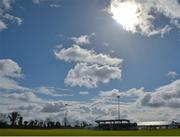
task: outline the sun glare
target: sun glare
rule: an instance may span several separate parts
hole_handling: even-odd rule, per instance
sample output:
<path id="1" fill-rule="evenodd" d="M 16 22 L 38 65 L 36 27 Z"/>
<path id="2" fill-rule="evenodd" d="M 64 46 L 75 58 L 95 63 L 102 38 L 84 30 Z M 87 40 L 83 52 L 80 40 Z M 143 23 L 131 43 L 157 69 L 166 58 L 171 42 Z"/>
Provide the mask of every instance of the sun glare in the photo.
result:
<path id="1" fill-rule="evenodd" d="M 139 23 L 138 16 L 139 16 L 138 11 L 138 5 L 132 2 L 126 2 L 122 3 L 115 3 L 111 5 L 110 9 L 111 15 L 112 13 L 112 18 L 116 20 L 119 24 L 121 24 L 123 28 L 129 31 L 131 30 L 131 31 L 135 30 L 135 26 Z"/>

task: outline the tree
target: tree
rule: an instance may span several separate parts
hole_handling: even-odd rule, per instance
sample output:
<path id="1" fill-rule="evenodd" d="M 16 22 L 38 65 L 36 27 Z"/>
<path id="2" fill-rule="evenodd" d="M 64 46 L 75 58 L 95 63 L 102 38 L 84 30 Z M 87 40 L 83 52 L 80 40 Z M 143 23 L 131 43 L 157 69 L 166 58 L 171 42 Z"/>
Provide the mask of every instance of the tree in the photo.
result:
<path id="1" fill-rule="evenodd" d="M 56 128 L 60 128 L 61 127 L 61 123 L 57 121 L 55 125 Z"/>
<path id="2" fill-rule="evenodd" d="M 20 117 L 18 123 L 19 126 L 21 127 L 23 124 L 23 117 Z"/>
<path id="3" fill-rule="evenodd" d="M 29 122 L 28 126 L 29 128 L 33 128 L 35 122 L 33 120 Z"/>
<path id="4" fill-rule="evenodd" d="M 81 126 L 81 127 L 85 128 L 84 127 L 88 126 L 88 123 L 86 121 L 82 121 Z"/>
<path id="5" fill-rule="evenodd" d="M 32 126 L 37 127 L 38 121 L 36 119 L 34 122 L 34 125 Z"/>
<path id="6" fill-rule="evenodd" d="M 80 123 L 79 120 L 76 120 L 75 123 L 75 127 L 80 127 Z"/>
<path id="7" fill-rule="evenodd" d="M 28 121 L 24 121 L 24 126 L 27 127 L 28 123 Z"/>
<path id="8" fill-rule="evenodd" d="M 0 113 L 0 128 L 4 128 L 9 126 L 7 122 L 8 118 L 9 117 L 5 114 Z"/>
<path id="9" fill-rule="evenodd" d="M 43 121 L 41 121 L 38 123 L 38 127 L 43 128 Z"/>
<path id="10" fill-rule="evenodd" d="M 12 126 L 16 126 L 16 124 L 17 120 L 21 117 L 19 113 L 17 112 L 13 112 L 9 114 L 8 118 L 10 119 L 11 125 Z"/>

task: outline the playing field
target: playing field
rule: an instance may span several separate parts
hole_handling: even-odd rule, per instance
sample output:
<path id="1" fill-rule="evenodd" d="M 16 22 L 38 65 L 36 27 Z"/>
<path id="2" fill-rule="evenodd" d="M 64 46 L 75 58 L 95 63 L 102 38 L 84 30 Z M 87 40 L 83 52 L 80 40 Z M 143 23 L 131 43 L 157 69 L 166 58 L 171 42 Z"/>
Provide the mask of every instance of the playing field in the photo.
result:
<path id="1" fill-rule="evenodd" d="M 72 135 L 81 136 L 129 136 L 127 135 L 132 136 L 180 136 L 180 129 L 159 130 L 148 130 L 130 131 L 105 131 L 93 130 L 75 129 L 38 129 L 0 129 L 0 136 L 12 136 L 10 135 L 19 136 L 30 136 L 34 135 L 34 136 L 38 135 L 43 136 L 74 136 Z"/>

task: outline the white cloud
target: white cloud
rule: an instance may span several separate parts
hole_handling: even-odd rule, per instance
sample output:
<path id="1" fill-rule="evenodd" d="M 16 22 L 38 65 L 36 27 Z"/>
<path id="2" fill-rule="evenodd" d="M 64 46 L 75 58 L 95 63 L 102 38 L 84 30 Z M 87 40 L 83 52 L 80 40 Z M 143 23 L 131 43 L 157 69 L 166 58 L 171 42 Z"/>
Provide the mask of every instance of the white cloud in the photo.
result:
<path id="1" fill-rule="evenodd" d="M 40 4 L 41 0 L 32 0 L 34 4 Z"/>
<path id="2" fill-rule="evenodd" d="M 40 103 L 42 100 L 35 95 L 34 93 L 30 92 L 25 92 L 19 93 L 13 92 L 15 93 L 3 94 L 2 97 L 3 97 L 11 99 L 11 100 L 16 102 L 17 101 L 25 101 L 23 102 L 27 101 L 29 103 Z"/>
<path id="3" fill-rule="evenodd" d="M 23 77 L 22 73 L 21 72 L 21 68 L 17 63 L 10 59 L 1 59 L 0 62 L 0 88 L 3 89 L 15 89 L 13 90 L 20 89 L 24 89 L 23 87 L 19 86 L 19 85 L 15 79 L 18 79 Z"/>
<path id="4" fill-rule="evenodd" d="M 118 95 L 120 95 L 121 99 L 120 99 L 123 103 L 122 99 L 129 100 L 127 101 L 132 103 L 131 104 L 133 104 L 133 101 L 135 106 L 140 107 L 156 108 L 168 108 L 170 109 L 175 108 L 179 108 L 180 106 L 180 80 L 176 80 L 166 85 L 160 87 L 150 92 L 145 91 L 145 89 L 143 88 L 138 88 L 140 89 L 133 88 L 126 91 L 119 91 L 118 89 L 114 89 L 109 91 L 100 91 L 99 95 L 98 96 L 99 99 L 102 100 L 102 98 L 106 98 L 108 97 L 113 98 L 117 96 Z M 132 102 L 131 101 L 130 99 L 133 99 Z"/>
<path id="5" fill-rule="evenodd" d="M 179 108 L 180 106 L 180 80 L 177 80 L 171 83 L 156 89 L 155 90 L 155 91 L 149 93 L 145 93 L 144 95 L 140 100 L 141 105 L 143 106 L 156 107 L 162 107 L 175 108 Z"/>
<path id="6" fill-rule="evenodd" d="M 57 112 L 64 111 L 65 107 L 65 104 L 62 102 L 48 102 L 50 103 L 46 103 L 44 107 L 42 108 L 41 112 L 49 113 L 53 113 Z"/>
<path id="7" fill-rule="evenodd" d="M 87 102 L 75 101 L 67 101 L 59 100 L 61 101 L 47 100 L 42 98 L 37 93 L 44 94 L 51 96 L 58 96 L 65 95 L 59 92 L 62 91 L 67 92 L 69 91 L 68 89 L 64 89 L 51 87 L 41 87 L 33 89 L 29 88 L 21 87 L 24 89 L 22 90 L 14 90 L 14 87 L 10 88 L 9 89 L 4 91 L 1 86 L 0 93 L 0 103 L 1 113 L 9 113 L 13 111 L 17 111 L 23 116 L 25 120 L 37 119 L 41 119 L 46 120 L 44 119 L 49 118 L 55 120 L 60 120 L 61 122 L 64 117 L 64 104 L 69 104 L 68 107 L 68 121 L 73 122 L 75 118 L 78 120 L 87 120 L 87 118 L 89 122 L 93 122 L 95 118 L 101 114 L 107 114 L 106 110 L 104 109 L 95 108 L 95 106 L 90 108 L 90 114 L 87 113 L 87 109 L 86 108 L 90 105 L 92 105 Z M 15 62 L 9 59 L 2 59 L 4 60 L 0 60 L 0 77 L 4 79 L 5 78 L 12 80 L 13 79 L 17 79 L 22 77 L 21 70 L 20 66 Z M 85 94 L 87 93 L 83 92 L 81 93 Z M 68 93 L 64 96 L 69 95 Z M 13 81 L 16 82 L 16 80 Z M 39 114 L 37 115 L 34 114 Z"/>
<path id="8" fill-rule="evenodd" d="M 105 42 L 102 44 L 107 47 L 109 46 L 109 43 Z"/>
<path id="9" fill-rule="evenodd" d="M 4 22 L 0 20 L 0 31 L 6 29 L 7 27 L 7 26 Z"/>
<path id="10" fill-rule="evenodd" d="M 90 93 L 87 91 L 80 91 L 79 94 L 82 95 L 88 95 Z"/>
<path id="11" fill-rule="evenodd" d="M 114 58 L 109 55 L 104 54 L 100 53 L 96 53 L 94 50 L 90 50 L 82 48 L 78 45 L 73 45 L 73 46 L 66 49 L 64 48 L 57 48 L 54 52 L 55 55 L 57 59 L 63 60 L 67 62 L 73 62 L 77 63 L 74 68 L 69 71 L 64 81 L 66 85 L 74 86 L 78 86 L 82 87 L 82 86 L 90 88 L 96 88 L 98 85 L 98 83 L 109 83 L 110 80 L 117 79 L 121 79 L 122 68 L 121 67 L 123 60 L 123 59 L 118 58 Z M 79 41 L 76 41 L 77 44 L 80 44 L 82 41 L 79 43 Z M 86 39 L 83 43 L 87 42 Z M 94 35 L 96 34 L 92 34 L 90 35 Z"/>
<path id="12" fill-rule="evenodd" d="M 61 121 L 64 117 L 64 104 L 69 104 L 68 107 L 68 121 L 73 122 L 75 117 L 78 120 L 87 120 L 87 118 L 89 122 L 93 122 L 96 118 L 103 114 L 105 117 L 108 113 L 107 111 L 104 107 L 103 109 L 99 108 L 95 105 L 92 105 L 92 103 L 77 101 L 67 101 L 59 100 L 61 101 L 47 100 L 42 98 L 38 94 L 38 93 L 43 94 L 45 94 L 49 96 L 58 96 L 65 95 L 60 92 L 61 91 L 68 92 L 69 90 L 68 89 L 64 89 L 51 87 L 41 87 L 33 89 L 29 88 L 21 87 L 24 89 L 22 90 L 14 90 L 14 86 L 11 88 L 7 88 L 8 90 L 3 91 L 1 86 L 0 95 L 0 104 L 1 112 L 4 113 L 9 113 L 13 111 L 17 111 L 23 116 L 25 120 L 38 119 L 44 119 L 48 118 Z M 4 60 L 0 60 L 0 77 L 4 79 L 5 78 L 6 78 L 15 82 L 17 81 L 15 80 L 22 77 L 21 68 L 17 63 L 9 59 L 2 59 Z M 86 94 L 89 92 L 81 92 L 81 94 Z M 88 110 L 91 113 L 87 113 Z M 19 85 L 16 82 L 17 86 Z M 87 109 L 89 106 L 89 110 Z M 98 75 L 101 76 L 101 74 Z M 65 94 L 68 95 L 70 94 Z M 34 115 L 37 114 L 39 115 Z"/>
<path id="13" fill-rule="evenodd" d="M 121 65 L 123 61 L 124 60 L 117 58 L 113 58 L 108 55 L 102 54 L 101 53 L 99 54 L 94 51 L 95 50 L 90 50 L 84 49 L 80 47 L 77 45 L 73 45 L 72 47 L 65 49 L 64 48 L 59 50 L 56 50 L 54 53 L 56 57 L 57 58 L 61 60 L 63 60 L 69 62 L 83 62 L 92 64 L 96 63 L 94 64 L 105 65 L 116 65 L 114 66 Z"/>
<path id="14" fill-rule="evenodd" d="M 21 68 L 17 63 L 10 59 L 1 59 L 0 62 L 0 103 L 1 113 L 9 113 L 13 111 L 16 111 L 20 113 L 26 120 L 35 119 L 45 119 L 53 116 L 49 113 L 53 113 L 59 109 L 59 113 L 64 113 L 64 111 L 60 111 L 60 106 L 61 103 L 54 101 L 49 101 L 45 99 L 40 98 L 40 95 L 38 98 L 38 93 L 42 94 L 46 94 L 46 95 L 55 97 L 68 96 L 72 96 L 69 94 L 62 94 L 61 90 L 62 91 L 66 92 L 71 90 L 58 88 L 50 87 L 29 88 L 24 87 L 20 86 L 17 82 L 18 79 L 23 77 Z M 37 114 L 38 112 L 38 115 L 34 115 Z"/>
<path id="15" fill-rule="evenodd" d="M 10 59 L 1 59 L 0 62 L 0 89 L 7 92 L 12 90 L 14 91 L 18 91 L 19 93 L 24 92 L 28 92 L 44 94 L 49 96 L 56 97 L 64 97 L 73 96 L 73 94 L 67 94 L 61 93 L 65 91 L 70 91 L 69 89 L 65 89 L 52 87 L 40 87 L 32 89 L 33 88 L 27 88 L 19 85 L 18 80 L 24 77 L 24 75 L 22 73 L 22 69 L 17 63 Z"/>
<path id="16" fill-rule="evenodd" d="M 100 119 L 112 119 L 117 118 L 117 99 L 114 97 L 108 100 L 107 97 L 112 96 L 121 95 L 120 104 L 121 118 L 127 118 L 136 122 L 138 121 L 163 120 L 179 120 L 179 114 L 180 100 L 179 102 L 180 94 L 180 80 L 176 80 L 176 81 L 158 88 L 150 92 L 145 92 L 143 87 L 138 89 L 134 88 L 125 91 L 121 91 L 117 89 L 113 89 L 112 91 L 101 91 L 97 97 L 91 100 L 87 101 L 62 101 L 64 100 L 54 101 L 52 100 L 50 101 L 42 99 L 35 94 L 34 89 L 30 89 L 25 91 L 18 92 L 14 91 L 8 92 L 1 92 L 0 97 L 0 107 L 2 113 L 6 113 L 14 111 L 18 111 L 23 116 L 25 120 L 36 119 L 41 119 L 45 120 L 45 119 L 49 118 L 56 121 L 58 120 L 62 121 L 64 117 L 65 110 L 64 108 L 64 104 L 69 104 L 68 109 L 68 114 L 67 119 L 68 117 L 69 122 L 74 122 L 74 119 L 79 120 L 85 120 L 89 122 L 94 123 L 95 120 Z M 130 103 L 128 98 L 135 97 L 135 100 Z M 52 87 L 48 89 L 55 89 Z M 39 115 L 33 115 L 37 113 Z M 49 94 L 49 90 L 47 93 Z"/>
<path id="17" fill-rule="evenodd" d="M 148 36 L 150 36 L 160 34 L 161 37 L 163 38 L 165 34 L 169 32 L 172 28 L 168 25 L 165 25 L 165 26 L 161 28 L 157 28 L 155 31 L 155 29 L 151 31 L 148 32 Z"/>
<path id="18" fill-rule="evenodd" d="M 11 3 L 12 5 L 13 0 L 1 0 L 1 4 L 0 4 L 2 9 L 2 7 L 5 8 L 7 10 L 9 10 L 11 7 Z"/>
<path id="19" fill-rule="evenodd" d="M 109 105 L 113 105 L 115 102 L 117 105 L 117 100 L 115 96 L 120 95 L 121 112 L 122 111 L 127 111 L 127 114 L 128 118 L 133 120 L 140 121 L 145 121 L 150 120 L 148 121 L 155 120 L 170 120 L 170 121 L 174 119 L 176 120 L 180 120 L 178 116 L 179 115 L 180 101 L 180 80 L 176 80 L 176 81 L 160 87 L 150 92 L 145 91 L 144 88 L 138 88 L 140 89 L 133 88 L 126 91 L 121 91 L 117 89 L 115 89 L 108 91 L 100 91 L 97 97 L 93 100 L 97 102 L 102 102 L 104 104 Z M 113 112 L 111 109 L 111 113 L 115 113 L 117 116 L 117 111 Z M 100 106 L 101 108 L 101 103 L 100 104 L 99 108 Z M 111 106 L 112 108 L 113 110 L 113 106 Z"/>
<path id="20" fill-rule="evenodd" d="M 21 70 L 21 68 L 17 63 L 10 59 L 1 59 L 0 62 L 0 76 L 9 77 L 16 77 L 14 78 L 22 77 Z"/>
<path id="21" fill-rule="evenodd" d="M 174 78 L 179 75 L 174 71 L 169 71 L 171 72 L 168 72 L 167 76 L 172 77 L 170 78 Z"/>
<path id="22" fill-rule="evenodd" d="M 60 2 L 62 1 L 56 0 L 32 0 L 33 3 L 39 5 L 44 3 L 48 4 L 50 8 L 60 8 L 61 7 Z"/>
<path id="23" fill-rule="evenodd" d="M 144 97 L 145 91 L 144 93 L 144 88 L 138 88 L 140 89 L 135 88 L 131 88 L 133 89 L 130 89 L 126 91 L 121 91 L 117 89 L 113 89 L 108 91 L 100 91 L 98 95 L 95 99 L 98 103 L 99 101 L 110 104 L 115 103 L 117 103 L 117 96 L 120 96 L 120 100 L 121 104 L 128 106 L 126 105 L 132 105 L 136 104 L 136 100 L 138 103 L 137 99 L 138 101 L 143 95 Z"/>
<path id="24" fill-rule="evenodd" d="M 90 34 L 92 35 L 82 35 L 78 37 L 73 37 L 69 38 L 74 41 L 73 42 L 77 45 L 83 45 L 90 44 L 90 38 L 93 36 L 95 36 L 95 33 Z"/>
<path id="25" fill-rule="evenodd" d="M 178 28 L 180 29 L 180 20 L 174 19 L 172 19 L 171 22 L 173 24 Z"/>
<path id="26" fill-rule="evenodd" d="M 67 117 L 69 122 L 74 122 L 74 119 L 79 120 L 85 120 L 89 122 L 94 123 L 95 120 L 100 119 L 112 119 L 117 118 L 117 99 L 107 101 L 107 94 L 90 101 L 65 101 L 61 100 L 57 101 L 50 101 L 44 100 L 38 97 L 33 93 L 29 92 L 25 93 L 13 93 L 4 93 L 0 94 L 0 104 L 1 112 L 4 113 L 15 111 L 18 111 L 23 116 L 25 120 L 36 119 L 44 119 L 44 120 L 48 118 L 52 119 L 56 121 L 58 120 L 62 121 L 64 117 L 65 110 L 64 108 L 64 104 L 69 104 L 68 109 L 67 107 L 68 113 Z M 138 121 L 165 120 L 179 120 L 179 97 L 178 93 L 179 87 L 179 80 L 176 81 L 156 89 L 152 92 L 144 92 L 144 88 L 137 89 L 133 88 L 127 91 L 120 91 L 116 89 L 112 91 L 103 91 L 106 92 L 117 93 L 121 95 L 120 104 L 121 118 L 126 118 L 132 120 L 136 122 Z M 162 97 L 168 102 L 161 106 L 156 106 L 157 102 L 152 102 L 156 104 L 151 105 L 148 101 L 147 104 L 140 104 L 140 107 L 137 103 L 137 101 L 142 101 L 142 99 L 146 97 L 147 93 L 151 95 L 151 100 L 161 100 Z M 123 100 L 127 101 L 126 97 L 130 97 L 133 96 L 137 96 L 136 101 L 129 103 L 125 103 Z M 37 113 L 39 115 L 33 115 Z"/>
<path id="27" fill-rule="evenodd" d="M 180 7 L 179 9 L 180 5 L 178 1 L 180 0 L 170 0 L 172 1 L 166 0 L 157 0 L 159 1 L 153 0 L 153 3 L 157 5 L 154 5 L 155 10 L 156 10 L 162 14 L 163 14 L 168 17 L 170 18 L 174 18 L 175 20 L 175 18 L 179 19 L 180 17 Z M 151 3 L 151 1 L 148 2 Z M 152 4 L 151 6 L 153 6 Z"/>
<path id="28" fill-rule="evenodd" d="M 113 19 L 114 19 L 120 23 L 126 31 L 129 31 L 133 33 L 139 33 L 146 36 L 150 36 L 160 34 L 161 36 L 162 37 L 171 30 L 173 26 L 172 24 L 172 20 L 175 20 L 174 24 L 178 27 L 178 22 L 180 19 L 180 5 L 177 0 L 148 0 L 144 1 L 140 0 L 111 0 L 111 1 L 108 8 L 108 12 L 112 15 Z M 132 8 L 128 10 L 132 10 L 132 13 L 129 11 L 128 17 L 126 17 L 122 14 L 120 12 L 124 6 L 120 5 L 124 5 L 135 8 L 133 12 Z M 165 17 L 170 21 L 168 22 L 158 26 L 154 23 L 159 20 L 160 15 Z M 129 20 L 133 20 L 131 22 L 127 21 Z"/>
<path id="29" fill-rule="evenodd" d="M 6 13 L 4 16 L 4 18 L 5 18 L 12 21 L 13 22 L 17 22 L 18 25 L 21 25 L 22 23 L 22 19 L 18 17 L 11 15 Z"/>
<path id="30" fill-rule="evenodd" d="M 7 90 L 11 89 L 14 90 L 12 89 L 16 90 L 19 89 L 23 89 L 23 87 L 22 87 L 18 84 L 19 83 L 15 81 L 15 80 L 4 77 L 0 77 L 0 89 L 6 89 Z"/>
<path id="31" fill-rule="evenodd" d="M 31 88 L 32 92 L 37 93 L 43 94 L 48 96 L 57 97 L 69 97 L 74 95 L 72 94 L 63 94 L 62 91 L 70 91 L 68 89 L 64 89 L 51 87 L 39 87 L 32 90 Z"/>
<path id="32" fill-rule="evenodd" d="M 120 91 L 116 89 L 114 89 L 110 91 L 100 91 L 100 92 L 99 96 L 102 97 L 115 97 L 120 95 Z"/>
<path id="33" fill-rule="evenodd" d="M 58 4 L 57 4 L 50 4 L 49 6 L 52 8 L 58 8 L 62 6 Z"/>
<path id="34" fill-rule="evenodd" d="M 18 17 L 14 16 L 10 14 L 10 11 L 12 11 L 12 5 L 14 1 L 15 0 L 1 0 L 0 3 L 0 31 L 1 31 L 8 28 L 8 25 L 6 24 L 6 20 L 8 20 L 12 22 L 15 22 L 19 25 L 23 24 L 22 23 L 22 19 Z"/>
<path id="35" fill-rule="evenodd" d="M 77 38 L 78 37 L 74 37 L 70 38 L 74 41 L 75 44 L 80 45 L 86 44 L 90 44 L 90 41 L 88 35 L 81 35 L 81 36 Z"/>
<path id="36" fill-rule="evenodd" d="M 140 89 L 133 88 L 131 89 L 130 89 L 126 91 L 121 91 L 117 89 L 115 89 L 108 91 L 100 91 L 99 95 L 97 96 L 104 97 L 108 97 L 113 98 L 119 96 L 122 98 L 133 97 L 139 97 L 143 95 L 144 95 L 144 88 L 138 88 Z"/>
<path id="37" fill-rule="evenodd" d="M 86 63 L 78 63 L 74 68 L 69 71 L 65 80 L 65 82 L 67 85 L 74 86 L 80 86 L 80 87 L 84 86 L 90 88 L 95 88 L 99 82 L 103 83 L 107 83 L 111 80 L 114 79 L 120 79 L 121 77 L 121 72 L 122 70 L 118 67 L 117 67 L 106 65 L 101 66 L 97 64 L 89 65 Z"/>

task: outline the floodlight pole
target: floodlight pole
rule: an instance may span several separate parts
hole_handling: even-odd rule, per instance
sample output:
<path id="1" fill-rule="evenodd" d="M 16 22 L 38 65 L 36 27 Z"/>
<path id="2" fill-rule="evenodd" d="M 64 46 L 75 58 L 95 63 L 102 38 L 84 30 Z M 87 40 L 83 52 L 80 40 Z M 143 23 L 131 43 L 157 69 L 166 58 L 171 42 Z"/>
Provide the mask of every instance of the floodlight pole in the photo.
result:
<path id="1" fill-rule="evenodd" d="M 120 120 L 120 96 L 119 95 L 117 96 L 118 102 L 118 120 Z"/>
<path id="2" fill-rule="evenodd" d="M 67 115 L 68 111 L 67 108 L 68 104 L 65 104 L 65 113 L 64 124 L 65 128 L 67 125 Z"/>

